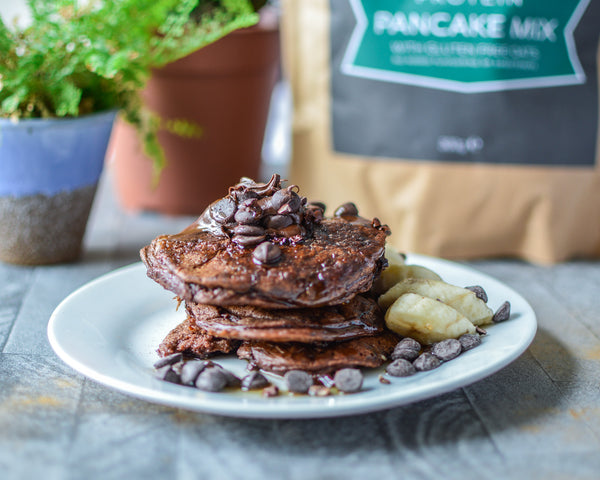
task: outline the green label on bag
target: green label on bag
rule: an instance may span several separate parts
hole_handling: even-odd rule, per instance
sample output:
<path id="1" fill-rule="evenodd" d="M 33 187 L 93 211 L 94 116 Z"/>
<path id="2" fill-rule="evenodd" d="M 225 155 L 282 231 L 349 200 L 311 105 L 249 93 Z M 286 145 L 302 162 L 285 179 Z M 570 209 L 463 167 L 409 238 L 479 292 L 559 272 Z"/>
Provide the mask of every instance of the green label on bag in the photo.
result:
<path id="1" fill-rule="evenodd" d="M 574 47 L 573 32 L 590 0 L 351 0 L 352 10 L 357 22 L 341 64 L 342 72 L 348 75 L 385 81 L 466 93 L 580 84 L 585 82 L 585 76 Z"/>
<path id="2" fill-rule="evenodd" d="M 553 166 L 592 166 L 596 164 L 598 128 L 598 40 L 600 33 L 600 0 L 368 0 L 330 0 L 330 49 L 331 135 L 333 151 L 375 160 L 393 161 L 398 160 Z"/>

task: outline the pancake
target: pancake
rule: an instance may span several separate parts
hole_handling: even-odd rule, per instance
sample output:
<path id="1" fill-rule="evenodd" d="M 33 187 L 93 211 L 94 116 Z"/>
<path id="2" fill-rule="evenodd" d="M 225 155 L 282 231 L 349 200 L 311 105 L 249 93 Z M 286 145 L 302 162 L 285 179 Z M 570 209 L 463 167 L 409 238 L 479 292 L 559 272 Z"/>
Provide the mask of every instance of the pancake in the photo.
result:
<path id="1" fill-rule="evenodd" d="M 344 342 L 320 344 L 310 344 L 292 343 L 282 344 L 267 342 L 243 342 L 237 351 L 238 358 L 247 360 L 253 365 L 263 370 L 279 374 L 292 370 L 302 370 L 312 374 L 321 373 L 330 373 L 342 368 L 353 367 L 360 367 L 373 368 L 381 366 L 389 357 L 389 356 L 400 339 L 390 331 L 376 336 L 362 337 Z"/>
<path id="2" fill-rule="evenodd" d="M 311 308 L 341 304 L 358 294 L 369 291 L 375 278 L 385 265 L 384 248 L 388 231 L 375 220 L 370 222 L 358 216 L 345 216 L 325 219 L 312 226 L 312 234 L 296 243 L 279 245 L 280 260 L 272 265 L 256 264 L 253 250 L 236 244 L 227 236 L 217 235 L 212 231 L 193 225 L 179 234 L 159 236 L 141 250 L 141 257 L 147 268 L 147 275 L 185 301 L 221 306 L 246 305 L 264 308 Z"/>
<path id="3" fill-rule="evenodd" d="M 214 337 L 197 327 L 193 319 L 188 318 L 170 331 L 158 347 L 158 354 L 163 357 L 176 353 L 183 353 L 202 358 L 206 358 L 221 354 L 233 353 L 241 343 L 239 341 Z"/>
<path id="4" fill-rule="evenodd" d="M 229 339 L 277 342 L 297 342 L 306 343 L 338 341 L 381 333 L 384 329 L 383 315 L 376 301 L 359 295 L 344 304 L 330 307 L 295 309 L 279 309 L 267 310 L 255 307 L 245 306 L 220 307 L 186 302 L 186 308 L 189 316 L 194 318 L 196 325 L 210 335 Z"/>

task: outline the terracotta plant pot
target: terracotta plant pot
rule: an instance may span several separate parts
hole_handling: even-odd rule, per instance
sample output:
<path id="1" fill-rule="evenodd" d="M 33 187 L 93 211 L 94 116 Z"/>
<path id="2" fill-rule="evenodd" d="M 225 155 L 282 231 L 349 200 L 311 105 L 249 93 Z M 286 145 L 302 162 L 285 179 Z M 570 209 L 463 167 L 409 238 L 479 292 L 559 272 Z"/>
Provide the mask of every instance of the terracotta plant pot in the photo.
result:
<path id="1" fill-rule="evenodd" d="M 162 128 L 158 136 L 167 156 L 167 165 L 162 172 L 157 186 L 153 187 L 151 161 L 143 154 L 141 144 L 133 127 L 122 121 L 117 121 L 110 148 L 110 158 L 113 163 L 116 189 L 122 205 L 129 210 L 147 210 L 170 214 L 199 214 L 209 202 L 224 195 L 228 186 L 236 183 L 242 175 L 257 178 L 261 159 L 261 151 L 271 94 L 277 78 L 279 65 L 279 35 L 277 19 L 263 16 L 259 25 L 236 31 L 208 46 L 155 72 L 142 95 L 150 110 L 159 114 L 164 124 L 182 119 L 198 127 L 188 135 L 179 135 Z"/>
<path id="2" fill-rule="evenodd" d="M 115 113 L 111 111 L 69 119 L 26 119 L 15 123 L 7 119 L 0 119 L 0 260 L 11 263 L 33 265 L 72 261 L 79 257 L 82 249 L 82 241 L 98 181 L 102 170 Z"/>

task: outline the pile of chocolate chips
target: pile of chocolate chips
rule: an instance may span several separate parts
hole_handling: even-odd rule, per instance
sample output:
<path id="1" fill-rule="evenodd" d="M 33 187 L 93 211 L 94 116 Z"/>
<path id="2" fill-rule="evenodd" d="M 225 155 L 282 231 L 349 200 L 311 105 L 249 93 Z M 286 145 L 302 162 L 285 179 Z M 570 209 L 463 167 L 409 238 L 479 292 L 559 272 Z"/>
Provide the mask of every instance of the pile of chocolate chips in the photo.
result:
<path id="1" fill-rule="evenodd" d="M 251 371 L 242 379 L 215 362 L 186 356 L 179 352 L 160 359 L 154 363 L 155 377 L 168 382 L 186 386 L 194 387 L 200 390 L 212 392 L 219 392 L 227 388 L 241 389 L 242 391 L 257 390 L 262 390 L 262 396 L 271 397 L 279 395 L 279 388 L 273 384 L 259 371 Z M 296 394 L 307 394 L 311 396 L 327 396 L 332 394 L 332 387 L 336 388 L 338 392 L 353 393 L 360 391 L 363 384 L 363 374 L 359 369 L 351 368 L 344 368 L 337 371 L 333 378 L 325 375 L 319 378 L 320 384 L 315 384 L 313 376 L 307 372 L 299 370 L 288 371 L 283 377 L 283 382 L 287 391 Z"/>
<path id="2" fill-rule="evenodd" d="M 475 347 L 481 344 L 481 339 L 480 335 L 466 333 L 457 339 L 450 338 L 436 343 L 426 349 L 415 339 L 408 337 L 403 338 L 396 346 L 391 356 L 392 361 L 386 368 L 386 373 L 392 376 L 399 377 L 405 377 L 420 372 L 432 370 L 438 367 L 443 363 L 451 360 L 457 357 L 462 353 Z"/>
<path id="3" fill-rule="evenodd" d="M 298 195 L 298 187 L 293 185 L 283 188 L 279 174 L 274 174 L 268 183 L 257 183 L 245 177 L 237 184 L 230 188 L 227 196 L 211 204 L 199 219 L 200 225 L 229 236 L 233 243 L 244 248 L 253 248 L 253 260 L 259 264 L 275 264 L 281 259 L 281 252 L 278 245 L 295 245 L 310 236 L 315 225 L 322 220 L 325 207 L 320 203 L 308 203 L 307 198 Z"/>

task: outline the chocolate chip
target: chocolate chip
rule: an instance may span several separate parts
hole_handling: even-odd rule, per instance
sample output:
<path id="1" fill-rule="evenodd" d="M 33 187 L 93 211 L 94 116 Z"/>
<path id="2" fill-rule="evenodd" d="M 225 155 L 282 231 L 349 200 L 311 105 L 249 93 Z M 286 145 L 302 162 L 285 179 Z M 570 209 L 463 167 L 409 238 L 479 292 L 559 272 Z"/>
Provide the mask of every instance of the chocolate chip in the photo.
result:
<path id="1" fill-rule="evenodd" d="M 258 198 L 256 197 L 251 197 L 246 199 L 239 203 L 239 207 L 244 207 L 246 208 L 251 207 L 255 207 L 258 211 L 259 207 L 258 202 Z"/>
<path id="2" fill-rule="evenodd" d="M 345 368 L 337 371 L 334 376 L 334 382 L 336 387 L 341 391 L 348 393 L 353 393 L 358 391 L 362 388 L 363 380 L 363 376 L 362 372 L 358 369 L 352 368 Z"/>
<path id="3" fill-rule="evenodd" d="M 195 382 L 200 373 L 206 368 L 213 363 L 209 361 L 197 360 L 191 360 L 186 362 L 185 362 L 180 371 L 181 383 L 185 385 L 194 385 Z"/>
<path id="4" fill-rule="evenodd" d="M 256 225 L 238 225 L 233 229 L 233 233 L 238 235 L 253 236 L 259 236 L 265 234 L 265 230 L 263 227 Z"/>
<path id="5" fill-rule="evenodd" d="M 294 213 L 296 213 L 295 212 L 289 203 L 287 203 L 283 205 L 277 210 L 277 214 L 280 215 L 288 215 Z"/>
<path id="6" fill-rule="evenodd" d="M 183 360 L 181 361 L 180 361 L 171 365 L 172 370 L 180 376 L 181 375 L 181 371 L 186 362 L 187 361 Z"/>
<path id="7" fill-rule="evenodd" d="M 317 208 L 325 212 L 326 208 L 326 205 L 322 202 L 314 201 L 310 201 L 312 202 L 308 202 L 307 207 L 312 207 Z"/>
<path id="8" fill-rule="evenodd" d="M 481 299 L 482 301 L 487 303 L 488 301 L 488 297 L 486 292 L 481 286 L 475 285 L 473 286 L 469 286 L 465 287 L 465 288 L 474 292 L 477 298 Z"/>
<path id="9" fill-rule="evenodd" d="M 292 210 L 293 213 L 297 212 L 300 208 L 302 205 L 302 198 L 298 194 L 294 192 L 290 192 L 290 199 L 288 202 L 288 204 Z"/>
<path id="10" fill-rule="evenodd" d="M 453 339 L 446 339 L 435 343 L 431 351 L 432 354 L 438 358 L 443 361 L 448 361 L 453 359 L 457 357 L 462 351 L 462 346 L 459 340 Z"/>
<path id="11" fill-rule="evenodd" d="M 227 378 L 221 369 L 212 367 L 211 368 L 207 368 L 202 371 L 197 378 L 195 384 L 196 388 L 204 391 L 217 392 L 223 390 L 227 385 Z"/>
<path id="12" fill-rule="evenodd" d="M 172 369 L 171 365 L 164 365 L 156 370 L 155 374 L 156 378 L 172 383 L 179 384 L 181 380 L 179 374 Z"/>
<path id="13" fill-rule="evenodd" d="M 306 372 L 299 370 L 293 370 L 285 373 L 284 378 L 287 388 L 290 392 L 297 393 L 307 393 L 310 387 L 313 383 L 313 377 Z"/>
<path id="14" fill-rule="evenodd" d="M 319 223 L 323 220 L 324 216 L 324 210 L 315 206 L 309 205 L 306 209 L 306 217 L 308 222 L 314 222 Z"/>
<path id="15" fill-rule="evenodd" d="M 238 202 L 238 203 L 242 203 L 248 200 L 253 199 L 258 199 L 259 195 L 255 192 L 250 190 L 234 190 L 233 195 Z"/>
<path id="16" fill-rule="evenodd" d="M 434 369 L 440 366 L 441 364 L 440 360 L 432 354 L 427 352 L 420 355 L 413 363 L 413 364 L 417 371 L 426 371 Z"/>
<path id="17" fill-rule="evenodd" d="M 293 223 L 292 217 L 285 215 L 274 215 L 267 218 L 266 223 L 266 227 L 270 229 L 281 229 L 287 227 Z"/>
<path id="18" fill-rule="evenodd" d="M 259 372 L 253 372 L 245 376 L 241 381 L 241 388 L 246 391 L 248 390 L 261 389 L 270 385 L 270 383 L 264 375 Z"/>
<path id="19" fill-rule="evenodd" d="M 399 358 L 390 363 L 386 368 L 386 372 L 390 375 L 398 377 L 404 377 L 412 375 L 416 373 L 416 369 L 414 365 L 409 361 L 405 359 Z"/>
<path id="20" fill-rule="evenodd" d="M 422 348 L 421 344 L 417 341 L 409 337 L 405 337 L 396 346 L 393 351 L 391 355 L 392 360 L 403 359 L 411 361 L 415 360 L 418 356 Z"/>
<path id="21" fill-rule="evenodd" d="M 282 206 L 288 202 L 291 197 L 291 193 L 286 189 L 281 189 L 276 192 L 272 195 L 270 203 L 271 203 L 271 207 L 275 209 L 275 211 L 279 210 Z"/>
<path id="22" fill-rule="evenodd" d="M 225 377 L 226 379 L 226 386 L 229 387 L 233 387 L 237 388 L 241 386 L 241 379 L 231 372 L 220 365 L 218 364 L 213 364 L 214 367 L 220 370 Z"/>
<path id="23" fill-rule="evenodd" d="M 158 360 L 153 365 L 155 369 L 158 369 L 165 366 L 166 365 L 171 365 L 180 361 L 184 358 L 182 353 L 175 353 L 170 355 L 169 355 Z"/>
<path id="24" fill-rule="evenodd" d="M 258 222 L 262 215 L 260 208 L 250 205 L 246 205 L 240 207 L 235 213 L 234 217 L 235 221 L 241 224 L 253 224 Z"/>
<path id="25" fill-rule="evenodd" d="M 334 214 L 336 217 L 345 216 L 358 216 L 358 210 L 355 204 L 351 202 L 348 202 L 340 206 L 335 210 Z"/>
<path id="26" fill-rule="evenodd" d="M 271 202 L 272 198 L 270 197 L 264 197 L 259 199 L 256 203 L 256 204 L 261 210 L 263 214 L 263 216 L 268 215 L 273 215 L 277 212 L 276 211 L 275 207 L 274 209 Z"/>
<path id="27" fill-rule="evenodd" d="M 280 260 L 282 255 L 281 250 L 278 246 L 271 243 L 267 241 L 260 244 L 254 249 L 253 254 L 253 258 L 255 263 L 262 264 L 271 264 L 276 263 Z"/>
<path id="28" fill-rule="evenodd" d="M 300 214 L 298 213 L 293 213 L 289 215 L 292 220 L 292 224 L 300 225 L 302 218 Z"/>
<path id="29" fill-rule="evenodd" d="M 482 341 L 480 336 L 475 334 L 463 334 L 458 339 L 462 347 L 462 350 L 465 351 L 469 350 L 475 347 L 480 345 Z"/>
<path id="30" fill-rule="evenodd" d="M 235 201 L 232 197 L 227 196 L 216 202 L 210 207 L 211 216 L 217 223 L 224 224 L 232 220 L 236 212 L 237 206 Z"/>
<path id="31" fill-rule="evenodd" d="M 303 197 L 301 197 L 296 193 L 288 188 L 286 189 L 287 193 L 287 197 L 277 210 L 277 214 L 283 214 L 283 215 L 300 212 L 299 211 L 303 204 Z"/>
<path id="32" fill-rule="evenodd" d="M 232 241 L 237 244 L 243 246 L 252 246 L 257 245 L 264 241 L 266 237 L 265 235 L 255 236 L 237 235 L 232 236 Z"/>
<path id="33" fill-rule="evenodd" d="M 497 323 L 502 322 L 507 320 L 510 318 L 510 314 L 511 308 L 510 302 L 506 301 L 498 308 L 498 309 L 494 314 L 492 318 L 493 323 Z"/>

